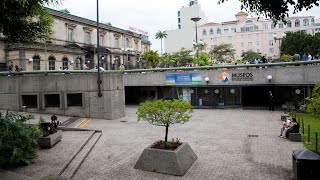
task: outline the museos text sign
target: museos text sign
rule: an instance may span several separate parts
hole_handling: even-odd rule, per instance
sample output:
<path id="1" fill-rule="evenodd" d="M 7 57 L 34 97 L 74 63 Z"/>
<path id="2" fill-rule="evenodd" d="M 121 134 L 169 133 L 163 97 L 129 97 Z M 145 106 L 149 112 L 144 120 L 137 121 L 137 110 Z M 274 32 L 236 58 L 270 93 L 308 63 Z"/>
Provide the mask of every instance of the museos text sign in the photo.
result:
<path id="1" fill-rule="evenodd" d="M 244 72 L 242 73 L 232 73 L 231 77 L 232 81 L 253 81 L 253 73 L 251 72 Z"/>

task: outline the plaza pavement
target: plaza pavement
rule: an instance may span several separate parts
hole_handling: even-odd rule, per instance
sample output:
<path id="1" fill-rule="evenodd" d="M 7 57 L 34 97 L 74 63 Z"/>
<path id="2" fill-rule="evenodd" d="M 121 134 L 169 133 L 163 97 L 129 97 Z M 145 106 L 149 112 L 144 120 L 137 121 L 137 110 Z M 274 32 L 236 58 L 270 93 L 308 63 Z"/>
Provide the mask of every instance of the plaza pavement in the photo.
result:
<path id="1" fill-rule="evenodd" d="M 283 112 L 277 111 L 271 112 L 263 110 L 219 109 L 196 109 L 191 120 L 185 124 L 178 124 L 174 125 L 169 128 L 169 139 L 174 138 L 180 138 L 181 141 L 188 142 L 198 156 L 198 158 L 184 176 L 180 177 L 139 170 L 133 168 L 144 148 L 150 145 L 155 141 L 164 139 L 165 131 L 165 127 L 154 126 L 146 122 L 138 122 L 136 114 L 137 106 L 126 106 L 126 117 L 115 120 L 105 120 L 95 119 L 89 122 L 84 128 L 101 129 L 103 134 L 83 163 L 73 177 L 73 179 L 78 179 L 93 180 L 97 179 L 106 180 L 129 180 L 133 179 L 144 180 L 173 180 L 178 179 L 196 180 L 252 179 L 256 180 L 293 179 L 292 164 L 292 150 L 303 148 L 302 142 L 292 142 L 282 138 L 278 137 L 281 125 L 280 116 Z M 47 161 L 43 160 L 42 162 L 37 161 L 30 166 L 19 168 L 12 171 L 20 175 L 26 175 L 35 179 L 39 179 L 49 175 L 54 175 L 54 171 L 50 170 L 50 155 Z M 78 131 L 77 138 L 73 135 L 67 134 L 61 144 L 57 144 L 58 149 L 62 158 L 70 155 L 70 149 L 74 148 L 76 143 L 86 136 L 85 132 L 80 137 Z M 37 173 L 35 169 L 41 170 L 41 164 L 43 164 L 43 173 Z M 258 137 L 248 137 L 248 135 L 258 135 Z M 47 150 L 48 155 L 55 153 Z M 55 168 L 59 163 L 51 165 Z"/>

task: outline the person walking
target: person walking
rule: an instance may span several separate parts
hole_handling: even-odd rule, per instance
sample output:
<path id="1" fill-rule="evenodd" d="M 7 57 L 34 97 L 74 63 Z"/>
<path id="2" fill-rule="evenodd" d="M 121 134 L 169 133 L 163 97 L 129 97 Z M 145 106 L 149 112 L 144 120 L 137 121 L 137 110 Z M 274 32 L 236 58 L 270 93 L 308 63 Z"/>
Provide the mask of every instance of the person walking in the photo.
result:
<path id="1" fill-rule="evenodd" d="M 273 96 L 271 91 L 269 91 L 269 111 L 274 111 L 274 96 Z"/>

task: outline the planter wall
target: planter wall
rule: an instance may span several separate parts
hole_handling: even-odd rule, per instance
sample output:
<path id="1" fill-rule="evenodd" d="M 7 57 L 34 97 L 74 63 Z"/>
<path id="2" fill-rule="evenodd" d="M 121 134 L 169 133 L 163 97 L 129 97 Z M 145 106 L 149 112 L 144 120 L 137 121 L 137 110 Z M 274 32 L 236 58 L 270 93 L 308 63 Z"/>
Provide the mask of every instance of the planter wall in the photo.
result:
<path id="1" fill-rule="evenodd" d="M 58 130 L 56 133 L 52 134 L 49 134 L 51 135 L 45 137 L 41 137 L 38 139 L 38 143 L 39 147 L 44 148 L 50 148 L 52 147 L 62 139 L 62 130 Z"/>
<path id="2" fill-rule="evenodd" d="M 175 151 L 167 150 L 155 149 L 150 146 L 144 150 L 139 159 L 135 165 L 134 168 L 147 171 L 151 171 L 168 174 L 180 176 L 184 175 L 191 165 L 194 163 L 197 158 L 197 156 L 191 148 L 188 143 L 182 143 Z"/>

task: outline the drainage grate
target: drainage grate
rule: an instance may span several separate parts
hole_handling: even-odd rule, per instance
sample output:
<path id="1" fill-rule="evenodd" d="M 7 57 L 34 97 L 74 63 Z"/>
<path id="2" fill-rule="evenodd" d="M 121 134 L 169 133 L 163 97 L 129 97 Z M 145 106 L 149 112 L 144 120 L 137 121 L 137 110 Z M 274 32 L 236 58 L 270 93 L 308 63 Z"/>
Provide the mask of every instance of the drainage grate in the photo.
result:
<path id="1" fill-rule="evenodd" d="M 121 121 L 119 121 L 124 123 L 128 121 L 123 120 Z"/>
<path id="2" fill-rule="evenodd" d="M 248 137 L 259 137 L 259 135 L 248 135 Z"/>

